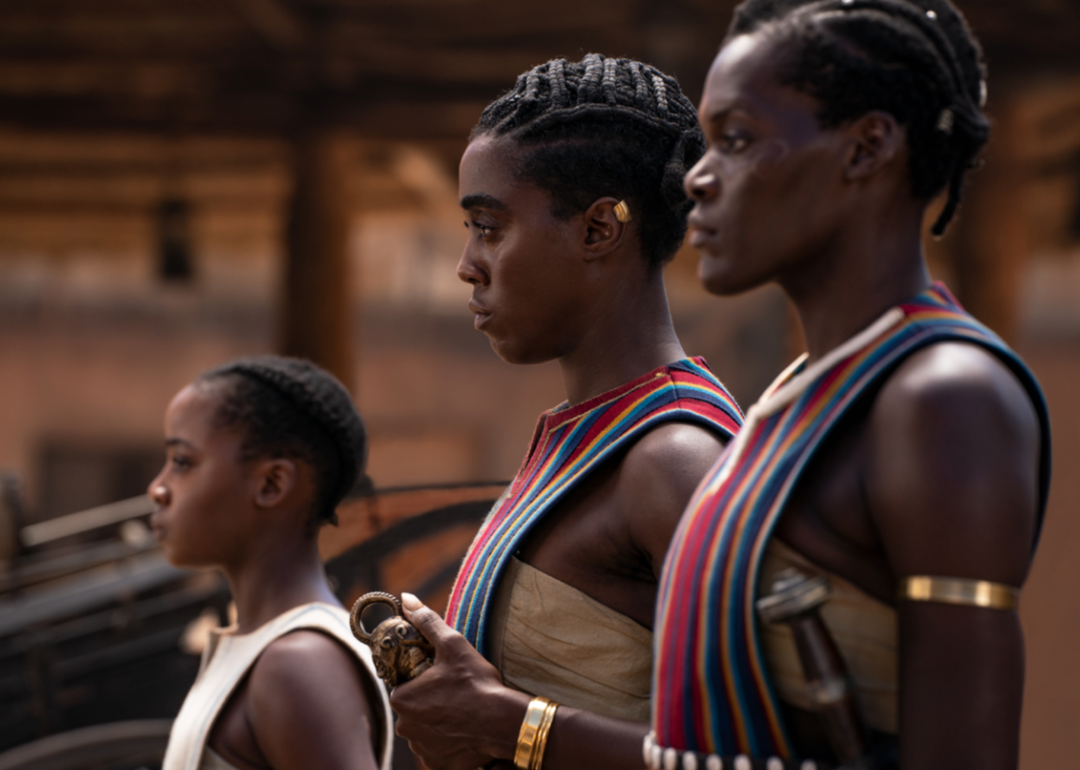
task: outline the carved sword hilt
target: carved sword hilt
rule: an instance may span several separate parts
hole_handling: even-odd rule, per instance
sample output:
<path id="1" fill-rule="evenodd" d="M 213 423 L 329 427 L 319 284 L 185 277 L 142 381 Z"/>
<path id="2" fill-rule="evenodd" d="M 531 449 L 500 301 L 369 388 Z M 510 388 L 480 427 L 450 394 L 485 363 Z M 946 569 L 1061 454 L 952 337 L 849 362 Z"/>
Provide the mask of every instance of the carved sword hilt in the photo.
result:
<path id="1" fill-rule="evenodd" d="M 802 668 L 814 706 L 830 744 L 840 761 L 845 767 L 858 768 L 870 766 L 869 735 L 856 701 L 851 677 L 839 649 L 817 611 L 832 595 L 831 586 L 824 576 L 810 577 L 791 567 L 778 573 L 771 587 L 771 592 L 755 602 L 760 618 L 769 623 L 786 623 L 791 629 Z"/>
<path id="2" fill-rule="evenodd" d="M 356 601 L 350 614 L 350 627 L 355 637 L 370 647 L 376 672 L 391 689 L 420 675 L 432 666 L 435 654 L 434 647 L 404 616 L 400 599 L 386 592 L 369 592 Z M 362 613 L 368 606 L 379 603 L 389 605 L 395 614 L 381 623 L 369 633 L 362 623 Z"/>

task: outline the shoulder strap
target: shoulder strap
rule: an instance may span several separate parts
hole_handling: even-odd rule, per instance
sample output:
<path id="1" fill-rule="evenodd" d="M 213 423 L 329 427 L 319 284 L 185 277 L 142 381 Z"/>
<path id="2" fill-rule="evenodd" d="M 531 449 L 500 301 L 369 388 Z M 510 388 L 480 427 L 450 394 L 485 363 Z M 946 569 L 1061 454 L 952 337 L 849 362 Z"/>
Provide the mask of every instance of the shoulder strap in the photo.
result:
<path id="1" fill-rule="evenodd" d="M 528 456 L 506 495 L 488 517 L 470 547 L 454 585 L 447 611 L 447 620 L 485 655 L 487 617 L 503 571 L 530 531 L 573 488 L 608 459 L 657 425 L 671 420 L 698 423 L 727 438 L 733 435 L 743 419 L 737 404 L 701 358 L 684 360 L 658 369 L 620 387 L 575 406 L 549 412 L 542 416 Z"/>
<path id="2" fill-rule="evenodd" d="M 792 751 L 764 663 L 754 606 L 760 563 L 767 542 L 795 484 L 818 448 L 852 405 L 873 392 L 904 359 L 927 345 L 953 340 L 977 343 L 1001 358 L 1020 378 L 1039 414 L 1045 443 L 1040 463 L 1040 519 L 1049 475 L 1049 425 L 1042 396 L 1034 377 L 1000 339 L 965 312 L 940 283 L 890 311 L 869 328 L 810 366 L 793 366 L 749 411 L 746 425 L 695 493 L 670 547 L 659 588 L 654 686 L 654 725 L 662 745 L 708 753 L 792 756 Z"/>

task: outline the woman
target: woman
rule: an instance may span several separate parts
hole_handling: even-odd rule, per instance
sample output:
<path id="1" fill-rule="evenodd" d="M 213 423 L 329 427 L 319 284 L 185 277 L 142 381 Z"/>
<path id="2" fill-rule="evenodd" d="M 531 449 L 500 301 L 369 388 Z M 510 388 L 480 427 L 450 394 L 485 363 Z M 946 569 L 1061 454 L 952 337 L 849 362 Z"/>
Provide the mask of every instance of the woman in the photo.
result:
<path id="1" fill-rule="evenodd" d="M 163 770 L 301 770 L 342 768 L 389 769 L 392 734 L 387 696 L 374 670 L 369 649 L 352 638 L 347 615 L 328 586 L 315 541 L 320 525 L 335 521 L 335 508 L 354 483 L 365 461 L 365 429 L 347 392 L 330 374 L 303 360 L 267 356 L 239 360 L 203 374 L 174 397 L 165 414 L 166 464 L 147 490 L 156 507 L 150 521 L 169 561 L 177 566 L 220 569 L 227 577 L 237 609 L 237 625 L 214 633 L 198 676 L 172 728 Z"/>
<path id="2" fill-rule="evenodd" d="M 1029 370 L 998 338 L 963 311 L 943 286 L 931 282 L 923 256 L 921 226 L 930 201 L 943 190 L 948 195 L 932 230 L 940 235 L 957 209 L 964 177 L 987 139 L 984 70 L 978 46 L 957 10 L 945 0 L 824 0 L 820 2 L 748 0 L 740 8 L 710 72 L 698 114 L 710 147 L 686 178 L 693 243 L 701 252 L 700 276 L 708 290 L 722 296 L 776 281 L 798 310 L 809 350 L 752 407 L 738 439 L 700 486 L 674 538 L 662 578 L 658 610 L 654 729 L 645 746 L 649 766 L 713 766 L 741 753 L 763 768 L 807 757 L 827 761 L 872 753 L 879 765 L 909 768 L 1015 768 L 1023 684 L 1023 641 L 1015 606 L 1035 548 L 1049 480 L 1049 430 L 1044 401 Z M 851 670 L 869 740 L 832 741 L 816 712 L 841 698 L 842 681 L 807 685 L 788 630 L 759 622 L 754 602 L 769 592 L 780 570 L 794 567 L 806 576 L 829 576 L 835 597 L 821 611 Z"/>
<path id="3" fill-rule="evenodd" d="M 527 768 L 641 768 L 640 748 L 649 717 L 653 614 L 659 568 L 683 505 L 741 419 L 740 411 L 701 359 L 688 359 L 673 331 L 661 271 L 683 241 L 687 203 L 680 177 L 701 155 L 702 141 L 691 106 L 673 79 L 644 64 L 593 54 L 578 62 L 551 61 L 522 75 L 514 89 L 487 107 L 460 164 L 460 200 L 469 234 L 457 274 L 472 286 L 475 323 L 503 359 L 516 365 L 557 359 L 563 373 L 567 402 L 543 414 L 522 469 L 483 525 L 467 555 L 451 596 L 447 624 L 406 595 L 411 619 L 437 647 L 434 667 L 392 694 L 399 732 L 431 768 L 473 768 L 495 761 Z"/>

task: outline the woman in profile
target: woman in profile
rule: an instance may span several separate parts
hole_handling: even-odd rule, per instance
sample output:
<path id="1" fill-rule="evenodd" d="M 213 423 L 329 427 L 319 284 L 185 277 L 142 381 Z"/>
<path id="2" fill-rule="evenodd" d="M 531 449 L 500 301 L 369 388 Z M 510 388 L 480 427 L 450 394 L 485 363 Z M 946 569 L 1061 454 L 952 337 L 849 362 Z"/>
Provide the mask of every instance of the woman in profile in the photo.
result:
<path id="1" fill-rule="evenodd" d="M 961 15 L 947 0 L 749 0 L 741 5 L 709 74 L 699 112 L 709 149 L 684 180 L 692 200 L 691 241 L 701 252 L 699 274 L 708 291 L 725 296 L 775 281 L 798 310 L 808 350 L 752 406 L 737 440 L 703 482 L 680 523 L 665 564 L 658 603 L 654 728 L 644 751 L 650 767 L 798 767 L 798 759 L 862 761 L 908 770 L 1015 769 L 1017 760 L 1024 663 L 1023 639 L 1016 606 L 1037 542 L 1049 484 L 1049 424 L 1040 388 L 1024 363 L 927 274 L 921 228 L 931 200 L 945 194 L 932 231 L 940 236 L 957 209 L 964 180 L 988 138 L 985 73 L 979 47 Z M 831 580 L 834 595 L 821 612 L 851 671 L 868 741 L 835 741 L 814 712 L 834 707 L 846 691 L 842 679 L 806 683 L 788 630 L 760 622 L 754 605 L 787 568 Z"/>
<path id="2" fill-rule="evenodd" d="M 333 376 L 306 361 L 272 356 L 238 360 L 203 374 L 174 397 L 165 414 L 166 464 L 147 490 L 156 508 L 150 521 L 169 561 L 176 566 L 219 569 L 226 575 L 237 609 L 237 625 L 213 633 L 198 676 L 173 725 L 163 770 L 389 770 L 392 732 L 386 693 L 374 670 L 369 649 L 352 636 L 347 615 L 327 583 L 315 540 L 320 525 L 335 521 L 335 507 L 353 485 L 366 457 L 366 432 L 348 393 Z"/>
<path id="3" fill-rule="evenodd" d="M 521 75 L 513 89 L 486 108 L 460 163 L 459 193 L 469 235 L 458 268 L 458 277 L 471 285 L 475 323 L 499 356 L 512 365 L 559 361 L 567 401 L 542 415 L 522 468 L 472 543 L 453 588 L 446 623 L 406 595 L 406 612 L 437 648 L 434 667 L 393 692 L 398 731 L 433 770 L 474 768 L 493 762 L 519 768 L 641 770 L 641 740 L 648 729 L 654 605 L 658 573 L 675 524 L 693 489 L 741 422 L 740 410 L 701 358 L 688 358 L 673 330 L 661 271 L 683 242 L 688 203 L 680 180 L 704 149 L 694 110 L 674 79 L 643 63 L 591 54 L 578 63 L 554 59 Z"/>

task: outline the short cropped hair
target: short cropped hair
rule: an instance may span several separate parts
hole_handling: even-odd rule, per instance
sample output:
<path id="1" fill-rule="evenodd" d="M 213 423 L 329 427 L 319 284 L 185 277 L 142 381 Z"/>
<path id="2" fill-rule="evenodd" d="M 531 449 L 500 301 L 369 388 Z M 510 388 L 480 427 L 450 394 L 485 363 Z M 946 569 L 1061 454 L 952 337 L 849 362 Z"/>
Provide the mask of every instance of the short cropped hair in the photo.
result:
<path id="1" fill-rule="evenodd" d="M 676 80 L 645 63 L 590 54 L 577 63 L 557 58 L 520 75 L 514 88 L 486 107 L 473 134 L 510 138 L 524 150 L 517 176 L 551 193 L 555 215 L 565 218 L 584 211 L 604 195 L 626 200 L 640 233 L 642 251 L 650 266 L 657 269 L 673 257 L 686 235 L 686 217 L 692 205 L 683 191 L 683 177 L 704 153 L 705 143 L 693 104 L 683 95 Z"/>
<path id="2" fill-rule="evenodd" d="M 309 361 L 293 358 L 268 355 L 236 360 L 202 374 L 195 383 L 215 386 L 219 398 L 214 417 L 215 427 L 236 430 L 242 434 L 240 450 L 241 459 L 286 458 L 302 460 L 313 469 L 316 489 L 312 513 L 313 523 L 337 523 L 335 508 L 353 487 L 365 467 L 367 451 L 366 429 L 348 392 L 334 376 Z"/>
<path id="3" fill-rule="evenodd" d="M 989 135 L 989 123 L 982 110 L 986 93 L 986 71 L 981 49 L 961 13 L 947 0 L 747 0 L 737 8 L 727 38 L 771 27 L 779 37 L 794 41 L 797 51 L 782 69 L 782 82 L 815 97 L 821 104 L 817 119 L 822 127 L 835 127 L 878 109 L 891 114 L 905 129 L 910 150 L 909 176 L 914 197 L 927 201 L 947 188 L 947 203 L 933 227 L 933 234 L 942 235 L 960 203 L 964 174 L 975 165 Z"/>

